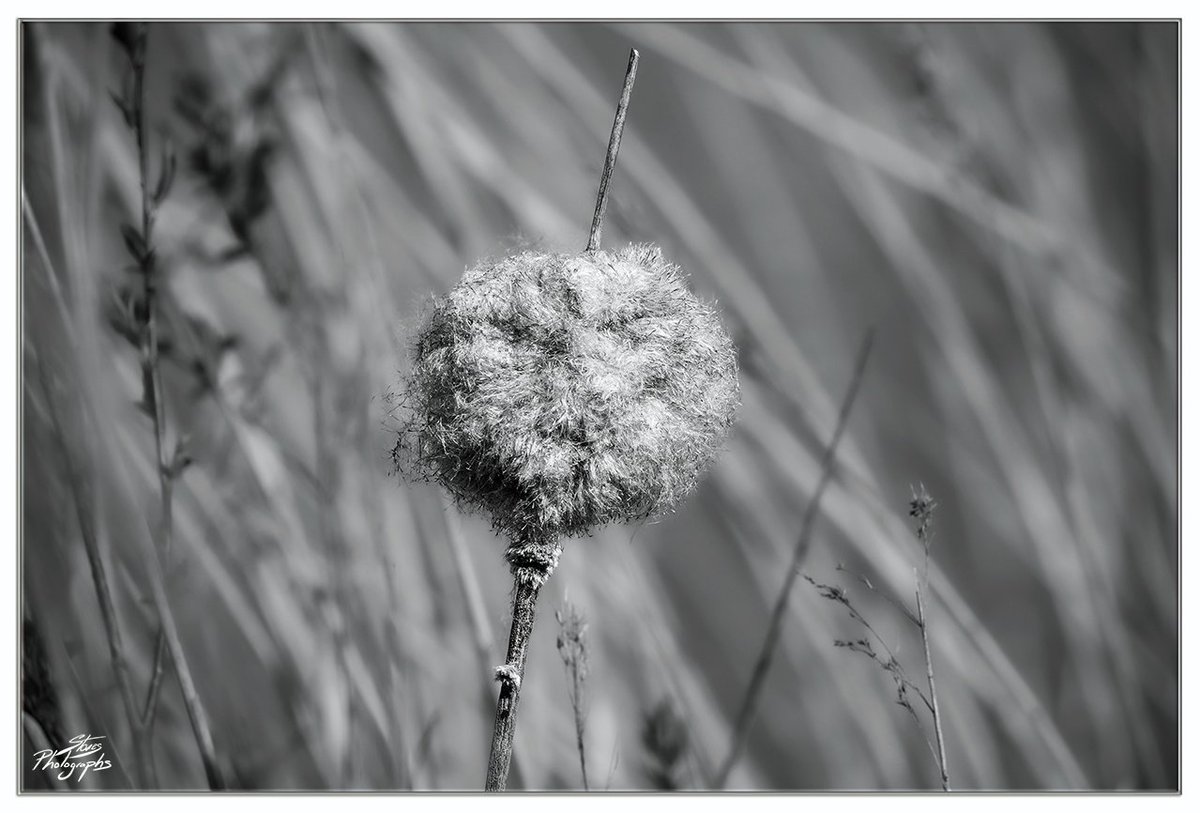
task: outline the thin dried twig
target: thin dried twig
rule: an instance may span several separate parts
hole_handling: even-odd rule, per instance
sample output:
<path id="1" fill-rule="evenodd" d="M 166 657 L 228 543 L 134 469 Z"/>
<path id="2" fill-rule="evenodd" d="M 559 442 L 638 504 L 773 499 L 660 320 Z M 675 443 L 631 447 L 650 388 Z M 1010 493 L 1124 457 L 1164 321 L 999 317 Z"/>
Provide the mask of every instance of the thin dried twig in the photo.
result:
<path id="1" fill-rule="evenodd" d="M 920 622 L 918 617 L 906 604 L 887 593 L 879 590 L 871 580 L 864 575 L 850 569 L 839 563 L 836 569 L 853 577 L 869 590 L 882 598 L 898 610 L 900 615 L 916 627 L 920 628 Z"/>
<path id="2" fill-rule="evenodd" d="M 923 572 L 917 582 L 916 591 L 917 615 L 922 638 L 929 694 L 929 708 L 933 722 L 937 746 L 937 759 L 943 790 L 950 791 L 947 761 L 930 644 L 928 617 L 923 596 L 922 585 L 928 590 L 930 549 L 933 531 L 933 513 L 937 506 L 922 484 L 919 491 L 914 489 L 910 507 L 910 515 L 918 519 L 917 537 L 924 547 Z"/>
<path id="3" fill-rule="evenodd" d="M 190 461 L 180 438 L 169 458 L 166 452 L 166 421 L 159 351 L 157 296 L 161 279 L 152 235 L 156 210 L 169 191 L 175 175 L 175 157 L 168 144 L 164 144 L 163 157 L 156 182 L 151 189 L 145 98 L 145 83 L 148 28 L 145 23 L 117 23 L 111 32 L 128 59 L 131 80 L 125 93 L 113 97 L 135 139 L 138 155 L 141 218 L 140 229 L 126 223 L 121 229 L 126 246 L 135 261 L 142 281 L 142 300 L 137 313 L 141 326 L 140 349 L 143 378 L 143 409 L 151 417 L 155 449 L 154 462 L 159 483 L 160 513 L 156 536 L 158 549 L 150 553 L 152 591 L 161 626 L 156 638 L 154 664 L 145 700 L 139 713 L 139 727 L 149 735 L 155 723 L 166 654 L 171 656 L 210 787 L 217 790 L 226 787 L 216 760 L 206 714 L 193 684 L 163 585 L 162 560 L 171 553 L 173 530 L 173 484 Z"/>
<path id="4" fill-rule="evenodd" d="M 854 621 L 860 624 L 879 644 L 887 656 L 883 659 L 874 649 L 870 639 L 835 639 L 835 645 L 867 656 L 876 662 L 896 679 L 899 691 L 904 692 L 911 690 L 916 693 L 926 706 L 932 709 L 931 703 L 920 687 L 906 676 L 894 651 L 878 631 L 855 606 L 846 591 L 838 586 L 821 584 L 805 573 L 804 578 L 818 590 L 822 597 L 842 605 Z"/>
<path id="5" fill-rule="evenodd" d="M 839 586 L 822 584 L 806 575 L 805 579 L 818 590 L 822 597 L 842 605 L 852 618 L 869 632 L 871 637 L 852 640 L 836 639 L 834 645 L 868 657 L 893 679 L 897 692 L 896 701 L 912 718 L 922 736 L 939 771 L 943 790 L 950 790 L 945 746 L 933 668 L 924 595 L 928 588 L 929 556 L 935 503 L 922 485 L 920 491 L 914 490 L 908 513 L 919 520 L 917 535 L 924 551 L 923 572 L 916 578 L 916 594 L 917 610 L 915 614 L 904 604 L 879 591 L 869 579 L 838 564 L 838 570 L 852 575 L 871 591 L 882 596 L 900 611 L 903 617 L 918 628 L 922 638 L 927 691 L 918 686 L 908 675 L 891 648 L 851 600 L 846 590 Z M 915 694 L 930 714 L 934 735 L 931 740 L 926 724 L 910 700 L 910 694 Z M 871 638 L 878 642 L 887 655 L 882 658 L 872 645 Z"/>
<path id="6" fill-rule="evenodd" d="M 146 63 L 147 30 L 144 24 L 114 26 L 113 35 L 128 57 L 131 81 L 126 94 L 114 98 L 135 138 L 138 156 L 141 214 L 141 231 L 127 225 L 122 230 L 128 248 L 136 263 L 142 282 L 142 303 L 137 315 L 141 323 L 139 348 L 143 377 L 142 409 L 151 417 L 155 447 L 155 467 L 160 487 L 160 516 L 157 536 L 162 554 L 169 552 L 173 527 L 172 512 L 172 481 L 164 461 L 165 418 L 158 355 L 158 341 L 156 253 L 152 241 L 154 202 L 148 188 L 149 171 L 145 121 L 144 86 Z M 157 635 L 150 683 L 140 711 L 140 725 L 149 732 L 153 730 L 164 669 L 166 649 L 164 637 L 161 632 Z M 167 177 L 166 164 L 160 171 Z"/>
<path id="7" fill-rule="evenodd" d="M 927 617 L 920 583 L 916 589 L 916 597 L 920 622 L 926 668 L 926 674 L 929 687 L 929 708 L 933 719 L 937 748 L 937 758 L 943 790 L 950 791 L 946 754 L 932 660 L 928 631 Z"/>
<path id="8" fill-rule="evenodd" d="M 603 219 L 608 199 L 608 193 L 623 132 L 629 104 L 639 61 L 639 52 L 635 49 L 631 49 L 624 83 L 617 107 L 600 182 L 596 206 L 586 249 L 587 253 L 593 253 L 599 249 Z"/>
<path id="9" fill-rule="evenodd" d="M 871 660 L 894 681 L 896 692 L 896 703 L 910 715 L 926 743 L 933 758 L 937 761 L 937 753 L 921 718 L 910 700 L 910 693 L 914 694 L 932 712 L 932 703 L 922 689 L 909 677 L 900 661 L 886 641 L 854 604 L 846 590 L 838 586 L 822 584 L 805 574 L 805 579 L 817 589 L 822 597 L 842 605 L 854 621 L 864 627 L 883 649 L 887 656 L 882 658 L 868 638 L 834 640 L 834 645 L 865 656 Z M 864 579 L 870 589 L 874 590 L 869 581 Z"/>
<path id="10" fill-rule="evenodd" d="M 43 363 L 40 359 L 36 367 L 39 380 L 46 402 L 46 409 L 61 456 L 72 498 L 97 598 L 111 661 L 133 741 L 140 781 L 150 784 L 153 774 L 152 761 L 145 731 L 138 711 L 134 693 L 133 682 L 120 622 L 93 518 L 85 506 L 87 479 L 77 466 L 60 417 Z"/>
<path id="11" fill-rule="evenodd" d="M 823 455 L 819 480 L 805 512 L 784 583 L 777 597 L 768 626 L 767 633 L 753 669 L 750 681 L 742 700 L 734 727 L 730 749 L 718 772 L 714 785 L 716 789 L 725 788 L 729 775 L 744 749 L 750 725 L 753 720 L 759 698 L 774 657 L 793 586 L 798 575 L 800 563 L 809 546 L 809 541 L 822 496 L 833 476 L 835 454 L 857 395 L 873 342 L 873 330 L 863 340 L 849 386 L 840 410 L 834 432 Z"/>

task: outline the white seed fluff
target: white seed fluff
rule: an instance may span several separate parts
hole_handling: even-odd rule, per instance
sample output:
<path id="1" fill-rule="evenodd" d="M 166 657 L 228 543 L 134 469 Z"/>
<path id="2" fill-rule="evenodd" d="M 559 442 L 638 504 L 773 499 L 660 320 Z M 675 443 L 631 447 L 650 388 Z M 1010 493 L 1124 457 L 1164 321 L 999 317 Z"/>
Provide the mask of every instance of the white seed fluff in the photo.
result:
<path id="1" fill-rule="evenodd" d="M 617 252 L 575 255 L 528 252 L 475 266 L 435 305 L 415 341 L 413 370 L 405 388 L 411 415 L 401 441 L 418 473 L 443 485 L 462 505 L 489 513 L 496 529 L 514 539 L 580 535 L 607 523 L 643 519 L 674 506 L 695 484 L 720 447 L 734 419 L 739 402 L 736 352 L 714 309 L 688 292 L 679 269 L 664 260 L 656 246 L 634 245 Z"/>

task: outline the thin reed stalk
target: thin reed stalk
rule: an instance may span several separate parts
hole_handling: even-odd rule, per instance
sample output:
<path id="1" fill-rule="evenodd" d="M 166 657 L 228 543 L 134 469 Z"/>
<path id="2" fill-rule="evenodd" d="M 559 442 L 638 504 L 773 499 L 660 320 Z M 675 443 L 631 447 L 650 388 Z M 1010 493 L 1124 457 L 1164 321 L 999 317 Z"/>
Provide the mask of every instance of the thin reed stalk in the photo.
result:
<path id="1" fill-rule="evenodd" d="M 835 639 L 835 646 L 863 655 L 873 661 L 893 680 L 896 691 L 896 703 L 910 715 L 922 736 L 939 771 L 943 791 L 951 791 L 948 771 L 941 715 L 937 697 L 924 595 L 929 588 L 929 556 L 934 511 L 936 504 L 922 485 L 919 492 L 914 488 L 908 515 L 918 519 L 917 537 L 924 549 L 923 571 L 916 574 L 916 611 L 876 588 L 870 579 L 839 564 L 837 569 L 852 576 L 870 591 L 884 598 L 901 613 L 902 618 L 919 629 L 922 639 L 927 691 L 918 686 L 909 676 L 893 649 L 853 602 L 848 592 L 843 587 L 820 583 L 806 574 L 805 579 L 816 588 L 822 597 L 841 605 L 855 622 L 862 626 L 870 636 L 853 639 Z M 930 739 L 926 725 L 910 698 L 914 695 L 929 712 L 935 737 Z M 876 642 L 882 650 L 875 648 Z"/>
<path id="2" fill-rule="evenodd" d="M 80 530 L 99 607 L 110 658 L 133 743 L 139 781 L 147 786 L 153 781 L 153 761 L 146 731 L 136 703 L 131 669 L 113 592 L 92 516 L 85 506 L 87 476 L 79 470 L 71 450 L 44 367 L 44 361 L 39 360 L 36 369 L 46 402 L 46 409 L 58 447 Z"/>
<path id="3" fill-rule="evenodd" d="M 933 721 L 936 740 L 938 764 L 943 791 L 951 791 L 949 779 L 943 731 L 934 674 L 929 636 L 926 610 L 920 584 L 916 588 L 916 597 L 919 623 L 922 637 L 927 679 L 930 697 L 930 710 Z"/>
<path id="4" fill-rule="evenodd" d="M 910 515 L 918 519 L 917 536 L 923 547 L 923 570 L 916 584 L 917 623 L 921 633 L 929 694 L 928 706 L 932 719 L 937 748 L 936 755 L 943 791 L 951 791 L 940 710 L 936 686 L 930 640 L 928 617 L 922 587 L 928 590 L 930 549 L 933 530 L 933 514 L 936 504 L 922 485 L 919 492 L 914 491 L 910 506 Z"/>
<path id="5" fill-rule="evenodd" d="M 819 480 L 806 509 L 785 579 L 774 605 L 764 641 L 752 671 L 750 681 L 741 701 L 731 737 L 730 748 L 719 769 L 713 785 L 714 789 L 724 789 L 730 774 L 744 750 L 750 726 L 753 721 L 759 700 L 777 648 L 792 590 L 799 573 L 800 564 L 807 550 L 822 496 L 833 476 L 835 455 L 859 389 L 873 343 L 873 330 L 865 336 L 860 348 L 852 377 L 840 410 L 833 434 L 822 458 Z"/>
<path id="6" fill-rule="evenodd" d="M 599 249 L 604 214 L 607 206 L 609 188 L 614 171 L 639 61 L 639 52 L 635 49 L 631 49 L 626 73 L 614 120 L 600 182 L 596 206 L 586 249 L 587 253 L 593 253 Z"/>
<path id="7" fill-rule="evenodd" d="M 210 788 L 223 789 L 225 785 L 215 754 L 206 713 L 196 691 L 163 586 L 162 563 L 171 554 L 173 531 L 173 491 L 175 481 L 190 462 L 182 439 L 178 439 L 169 459 L 166 453 L 166 420 L 161 369 L 157 297 L 161 279 L 152 229 L 157 208 L 169 191 L 175 175 L 175 158 L 168 145 L 164 145 L 163 160 L 155 186 L 151 188 L 145 95 L 145 79 L 147 63 L 148 27 L 145 23 L 113 25 L 113 36 L 128 57 L 130 81 L 125 93 L 113 97 L 134 137 L 138 155 L 140 198 L 140 229 L 127 224 L 121 228 L 126 247 L 135 260 L 142 284 L 142 301 L 137 313 L 141 323 L 140 350 L 143 381 L 142 407 L 151 419 L 155 453 L 154 462 L 159 485 L 160 515 L 156 531 L 157 549 L 151 552 L 151 584 L 161 627 L 156 639 L 151 679 L 138 717 L 139 728 L 150 738 L 156 720 L 166 656 L 170 654 Z"/>

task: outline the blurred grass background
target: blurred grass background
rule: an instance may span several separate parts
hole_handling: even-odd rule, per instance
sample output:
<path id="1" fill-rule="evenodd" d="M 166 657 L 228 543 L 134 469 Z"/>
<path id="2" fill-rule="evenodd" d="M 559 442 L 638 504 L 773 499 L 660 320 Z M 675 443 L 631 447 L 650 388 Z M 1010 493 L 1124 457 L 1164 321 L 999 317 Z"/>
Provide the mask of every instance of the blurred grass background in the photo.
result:
<path id="1" fill-rule="evenodd" d="M 432 487 L 389 478 L 390 409 L 409 331 L 425 304 L 480 258 L 527 244 L 582 249 L 628 47 L 643 54 L 606 223 L 605 245 L 653 240 L 690 273 L 694 290 L 719 301 L 741 353 L 744 408 L 726 454 L 677 515 L 571 542 L 543 596 L 523 693 L 513 787 L 580 788 L 572 713 L 552 615 L 566 595 L 588 618 L 587 747 L 592 788 L 706 787 L 721 757 L 863 333 L 875 325 L 877 343 L 804 568 L 827 582 L 839 561 L 909 602 L 918 550 L 905 515 L 910 483 L 923 482 L 940 503 L 930 612 L 952 782 L 961 789 L 1177 788 L 1177 282 L 1177 27 L 1173 24 L 151 24 L 147 92 L 153 143 L 174 142 L 182 169 L 157 223 L 170 436 L 187 434 L 195 461 L 178 486 L 167 587 L 220 754 L 239 788 L 479 789 L 483 779 L 495 697 L 489 669 L 504 658 L 510 579 L 486 520 L 458 516 Z M 83 787 L 128 788 L 133 760 L 80 534 L 77 512 L 93 521 L 107 553 L 138 686 L 149 676 L 156 625 L 142 552 L 159 516 L 150 422 L 137 408 L 141 371 L 115 307 L 131 282 L 118 225 L 138 218 L 137 154 L 109 94 L 122 84 L 121 62 L 104 24 L 23 26 L 24 618 L 41 656 L 47 734 L 105 734 L 115 770 L 89 776 Z M 854 625 L 801 583 L 733 789 L 892 789 L 937 787 L 936 769 L 885 675 L 832 644 Z M 165 788 L 203 787 L 204 778 L 177 687 L 168 676 L 155 737 L 159 782 Z M 850 589 L 918 674 L 921 648 L 879 597 Z M 60 439 L 79 473 L 68 477 Z"/>

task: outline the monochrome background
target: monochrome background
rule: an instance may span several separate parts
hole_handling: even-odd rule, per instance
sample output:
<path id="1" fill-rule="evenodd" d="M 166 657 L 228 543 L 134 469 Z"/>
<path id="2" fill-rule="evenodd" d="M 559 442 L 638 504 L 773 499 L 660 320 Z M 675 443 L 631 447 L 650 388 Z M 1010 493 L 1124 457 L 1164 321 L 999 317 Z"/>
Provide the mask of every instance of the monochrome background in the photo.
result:
<path id="1" fill-rule="evenodd" d="M 151 23 L 146 89 L 152 167 L 169 139 L 179 168 L 156 225 L 168 438 L 185 436 L 192 463 L 178 478 L 163 581 L 220 759 L 236 789 L 480 789 L 508 623 L 511 579 L 486 518 L 460 515 L 434 487 L 393 476 L 394 410 L 412 333 L 426 305 L 476 262 L 524 247 L 582 251 L 629 47 L 642 54 L 604 231 L 604 246 L 650 241 L 688 272 L 694 292 L 717 303 L 739 350 L 743 407 L 724 454 L 675 514 L 571 541 L 542 596 L 523 689 L 512 788 L 580 789 L 575 729 L 553 613 L 568 601 L 587 619 L 586 751 L 593 790 L 706 789 L 720 764 L 865 333 L 874 327 L 874 346 L 801 567 L 819 582 L 843 585 L 913 674 L 922 674 L 921 643 L 888 598 L 910 604 L 920 550 L 906 509 L 921 483 L 937 501 L 929 620 L 951 776 L 956 789 L 1175 789 L 1178 785 L 1178 27 L 1172 23 L 609 24 Z M 150 591 L 160 511 L 151 422 L 141 410 L 139 351 L 120 315 L 133 279 L 120 226 L 139 221 L 138 151 L 116 105 L 126 69 L 106 23 L 22 25 L 23 702 L 27 761 L 32 719 L 54 743 L 84 732 L 105 737 L 114 769 L 88 776 L 82 787 L 127 789 L 136 782 L 131 746 L 82 533 L 95 533 L 115 597 L 134 686 L 149 682 L 158 622 Z M 754 790 L 937 789 L 936 766 L 885 672 L 834 642 L 859 635 L 845 611 L 799 580 L 748 744 L 728 787 Z M 204 788 L 206 782 L 174 673 L 168 668 L 153 740 L 160 789 Z M 25 763 L 26 789 L 63 787 Z"/>

